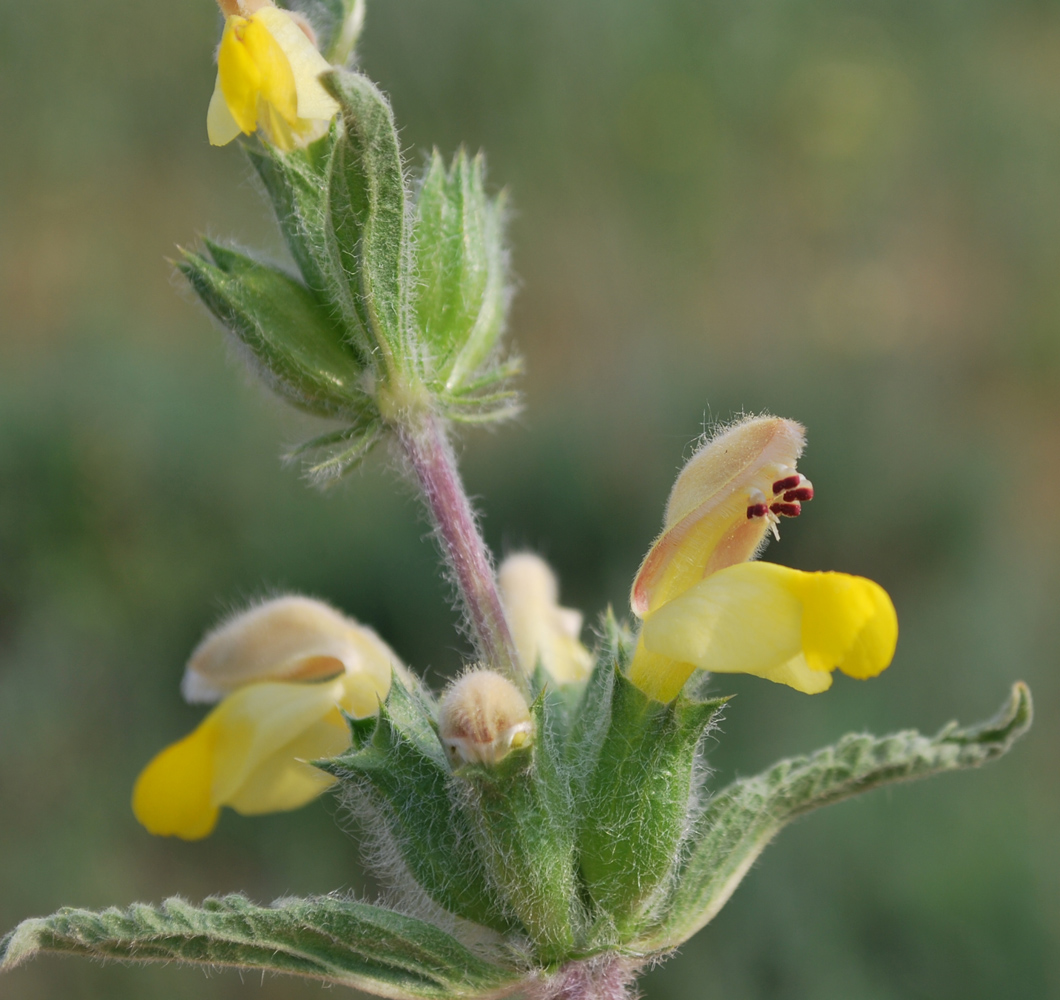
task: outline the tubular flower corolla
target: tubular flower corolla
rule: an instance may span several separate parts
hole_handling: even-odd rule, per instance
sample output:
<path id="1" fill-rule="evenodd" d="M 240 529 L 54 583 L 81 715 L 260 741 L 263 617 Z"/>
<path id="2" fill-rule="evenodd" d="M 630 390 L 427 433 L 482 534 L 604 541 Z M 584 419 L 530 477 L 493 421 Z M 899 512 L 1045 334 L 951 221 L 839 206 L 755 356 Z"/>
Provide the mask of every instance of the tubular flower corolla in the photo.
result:
<path id="1" fill-rule="evenodd" d="M 286 152 L 322 136 L 339 108 L 334 99 L 325 91 L 318 78 L 331 67 L 317 49 L 306 28 L 288 12 L 261 0 L 226 0 L 221 4 L 227 15 L 218 54 L 218 73 L 207 116 L 208 135 L 212 145 L 225 145 L 241 133 L 250 135 L 260 128 L 271 143 Z"/>
<path id="2" fill-rule="evenodd" d="M 141 773 L 133 791 L 133 811 L 150 833 L 195 840 L 211 834 L 225 805 L 247 816 L 301 807 L 325 790 L 335 779 L 306 762 L 339 754 L 350 745 L 350 733 L 342 712 L 358 718 L 372 715 L 389 691 L 392 673 L 408 676 L 395 654 L 373 631 L 349 619 L 320 601 L 287 595 L 264 602 L 230 619 L 208 634 L 189 660 L 182 687 L 188 701 L 220 701 L 192 733 L 159 752 Z"/>
<path id="3" fill-rule="evenodd" d="M 794 468 L 804 446 L 804 429 L 793 421 L 772 417 L 747 418 L 722 431 L 696 452 L 678 476 L 668 501 L 663 530 L 643 561 L 632 588 L 631 606 L 643 623 L 629 673 L 631 681 L 652 697 L 665 702 L 675 697 L 694 670 L 753 674 L 813 694 L 830 688 L 834 668 L 856 679 L 876 676 L 891 663 L 897 638 L 897 618 L 889 596 L 877 583 L 861 577 L 834 572 L 805 572 L 753 559 L 784 517 L 796 517 L 814 489 Z"/>
<path id="4" fill-rule="evenodd" d="M 534 553 L 524 552 L 509 555 L 498 568 L 498 582 L 522 668 L 532 674 L 539 663 L 556 682 L 563 684 L 581 681 L 588 677 L 592 663 L 592 656 L 579 640 L 583 617 L 577 610 L 560 606 L 558 586 L 555 574 L 545 561 Z"/>

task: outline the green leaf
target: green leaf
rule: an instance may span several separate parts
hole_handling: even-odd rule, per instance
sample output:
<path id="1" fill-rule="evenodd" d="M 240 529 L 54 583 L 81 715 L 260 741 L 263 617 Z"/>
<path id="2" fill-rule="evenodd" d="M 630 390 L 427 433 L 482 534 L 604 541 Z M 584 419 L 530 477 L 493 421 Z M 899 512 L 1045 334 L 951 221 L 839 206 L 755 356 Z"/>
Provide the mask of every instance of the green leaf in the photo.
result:
<path id="1" fill-rule="evenodd" d="M 205 240 L 211 259 L 188 251 L 177 265 L 209 309 L 250 351 L 270 386 L 291 402 L 317 415 L 362 417 L 370 402 L 360 388 L 361 367 L 333 322 L 308 289 L 283 272 L 230 249 Z"/>
<path id="2" fill-rule="evenodd" d="M 667 705 L 647 697 L 624 676 L 621 660 L 602 657 L 588 686 L 577 729 L 577 745 L 572 761 L 576 776 L 577 839 L 582 877 L 598 910 L 599 934 L 625 936 L 655 904 L 659 892 L 667 888 L 687 825 L 692 797 L 698 745 L 727 699 L 700 702 L 681 696 Z"/>
<path id="3" fill-rule="evenodd" d="M 373 349 L 379 352 L 389 373 L 405 367 L 415 354 L 409 342 L 408 290 L 412 280 L 405 181 L 399 141 L 389 103 L 371 81 L 363 75 L 337 70 L 322 76 L 321 81 L 341 106 L 344 127 L 336 142 L 330 163 L 328 195 L 331 227 L 343 273 L 335 279 L 345 281 Z"/>
<path id="4" fill-rule="evenodd" d="M 480 366 L 489 358 L 505 325 L 509 296 L 507 272 L 508 258 L 503 242 L 503 195 L 495 200 L 487 197 L 484 184 L 484 162 L 481 154 L 471 159 L 460 149 L 447 172 L 438 150 L 434 151 L 419 192 L 415 211 L 414 245 L 419 288 L 416 300 L 417 321 L 422 334 L 435 352 L 435 375 L 449 393 L 455 393 L 473 378 Z"/>
<path id="5" fill-rule="evenodd" d="M 344 754 L 317 764 L 338 778 L 354 796 L 353 809 L 357 811 L 357 800 L 368 794 L 371 809 L 385 825 L 400 856 L 414 878 L 433 900 L 450 912 L 503 933 L 518 928 L 488 883 L 470 820 L 450 790 L 452 775 L 441 745 L 422 702 L 395 680 L 368 738 L 368 720 L 358 722 L 352 727 L 353 747 Z"/>
<path id="6" fill-rule="evenodd" d="M 682 943 L 711 920 L 729 898 L 758 855 L 785 824 L 807 812 L 882 785 L 978 766 L 1005 753 L 1031 727 L 1032 706 L 1029 688 L 1017 682 L 1008 701 L 992 720 L 963 730 L 952 722 L 931 738 L 911 729 L 880 738 L 852 734 L 810 756 L 781 761 L 759 776 L 734 782 L 714 797 L 695 824 L 689 836 L 686 859 L 662 917 L 653 930 L 629 946 L 641 954 L 667 952 Z"/>
<path id="7" fill-rule="evenodd" d="M 558 702 L 540 696 L 531 707 L 535 722 L 535 738 L 530 746 L 514 750 L 496 765 L 468 764 L 456 771 L 457 779 L 467 783 L 467 808 L 472 817 L 482 860 L 492 883 L 528 931 L 538 960 L 546 964 L 564 959 L 573 947 L 576 933 L 587 922 L 581 911 L 575 862 L 573 813 L 568 774 L 562 766 L 562 750 L 557 741 L 561 727 L 553 717 L 560 709 Z"/>
<path id="8" fill-rule="evenodd" d="M 519 980 L 519 972 L 484 961 L 451 936 L 431 924 L 375 906 L 330 897 L 280 901 L 270 907 L 257 906 L 238 895 L 207 899 L 199 908 L 173 897 L 159 906 L 137 904 L 125 910 L 114 908 L 99 912 L 65 908 L 48 917 L 26 920 L 0 942 L 0 971 L 11 969 L 42 951 L 139 962 L 176 961 L 213 967 L 225 966 L 298 975 L 367 991 L 384 997 L 447 1000 L 494 997 L 509 992 Z"/>

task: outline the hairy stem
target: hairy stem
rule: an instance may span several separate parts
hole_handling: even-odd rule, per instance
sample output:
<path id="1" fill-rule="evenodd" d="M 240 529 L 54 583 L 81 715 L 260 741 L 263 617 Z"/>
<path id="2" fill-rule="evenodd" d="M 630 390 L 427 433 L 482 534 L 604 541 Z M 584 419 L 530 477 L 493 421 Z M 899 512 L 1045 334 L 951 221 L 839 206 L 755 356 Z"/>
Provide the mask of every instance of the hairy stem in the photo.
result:
<path id="1" fill-rule="evenodd" d="M 633 986 L 638 970 L 636 966 L 616 956 L 600 956 L 594 959 L 572 962 L 563 967 L 557 974 L 542 982 L 526 993 L 530 1000 L 636 1000 Z"/>
<path id="2" fill-rule="evenodd" d="M 525 690 L 527 681 L 521 669 L 498 589 L 491 558 L 482 536 L 458 471 L 452 447 L 438 418 L 430 415 L 419 419 L 415 425 L 402 427 L 399 432 L 400 439 L 429 509 L 445 559 L 450 568 L 468 620 L 477 652 L 487 666 L 505 673 Z"/>

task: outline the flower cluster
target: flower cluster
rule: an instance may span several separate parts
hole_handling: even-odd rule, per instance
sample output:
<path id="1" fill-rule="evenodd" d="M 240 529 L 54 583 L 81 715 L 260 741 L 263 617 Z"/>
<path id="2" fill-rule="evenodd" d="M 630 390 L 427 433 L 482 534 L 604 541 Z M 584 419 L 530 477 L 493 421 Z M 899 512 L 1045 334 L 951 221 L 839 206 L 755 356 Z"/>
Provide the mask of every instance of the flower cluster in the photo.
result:
<path id="1" fill-rule="evenodd" d="M 630 681 L 658 702 L 672 701 L 694 670 L 754 674 L 810 694 L 830 688 L 834 668 L 859 679 L 877 675 L 891 663 L 897 637 L 897 617 L 887 593 L 871 580 L 834 572 L 805 572 L 754 559 L 781 518 L 796 516 L 814 489 L 795 469 L 804 445 L 804 430 L 791 420 L 761 417 L 739 421 L 699 449 L 680 473 L 667 504 L 664 530 L 645 558 L 633 584 L 631 605 L 643 623 L 629 670 Z M 395 653 L 371 630 L 315 600 L 286 596 L 259 604 L 209 633 L 190 659 L 182 688 L 189 701 L 223 700 L 192 734 L 162 751 L 141 774 L 132 799 L 136 815 L 151 832 L 194 839 L 212 832 L 223 804 L 249 815 L 299 807 L 326 789 L 335 780 L 307 762 L 337 755 L 351 745 L 342 711 L 356 719 L 372 716 L 390 688 L 392 672 L 415 685 Z M 556 686 L 579 685 L 588 677 L 593 657 L 579 640 L 582 614 L 558 604 L 558 584 L 550 566 L 533 553 L 516 553 L 501 563 L 497 577 L 522 667 L 529 674 L 540 666 Z M 450 688 L 440 707 L 440 738 L 453 759 L 495 764 L 532 734 L 527 704 L 511 681 L 488 669 L 468 673 Z"/>
<path id="2" fill-rule="evenodd" d="M 191 734 L 162 750 L 141 773 L 133 792 L 134 814 L 151 833 L 193 840 L 208 836 L 216 826 L 222 805 L 249 816 L 301 807 L 335 783 L 333 778 L 309 762 L 336 756 L 351 746 L 347 720 L 374 716 L 396 676 L 411 690 L 418 684 L 396 654 L 375 632 L 320 601 L 300 596 L 282 596 L 255 605 L 212 630 L 191 655 L 181 687 L 188 702 L 220 702 Z M 559 682 L 584 679 L 591 657 L 577 638 L 582 616 L 559 606 L 556 579 L 545 562 L 531 553 L 516 553 L 502 563 L 499 574 L 527 672 L 540 663 Z M 447 747 L 467 759 L 498 761 L 529 733 L 527 706 L 511 682 L 490 672 L 477 672 L 454 684 L 442 706 L 451 731 Z M 497 704 L 509 718 L 499 732 L 487 720 L 485 737 L 482 720 L 494 717 Z"/>

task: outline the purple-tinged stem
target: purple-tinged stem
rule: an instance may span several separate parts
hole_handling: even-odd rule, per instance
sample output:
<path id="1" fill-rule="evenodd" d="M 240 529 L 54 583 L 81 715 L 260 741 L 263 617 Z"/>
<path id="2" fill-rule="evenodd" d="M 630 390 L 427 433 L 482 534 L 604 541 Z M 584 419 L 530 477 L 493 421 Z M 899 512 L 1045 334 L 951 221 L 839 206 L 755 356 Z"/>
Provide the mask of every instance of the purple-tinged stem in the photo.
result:
<path id="1" fill-rule="evenodd" d="M 505 673 L 522 688 L 526 688 L 525 675 L 521 669 L 498 589 L 491 558 L 483 539 L 456 465 L 455 456 L 444 429 L 437 418 L 432 415 L 400 430 L 400 440 L 423 494 L 467 615 L 477 652 L 487 666 Z"/>
<path id="2" fill-rule="evenodd" d="M 616 956 L 600 956 L 594 959 L 569 963 L 553 976 L 537 984 L 526 993 L 533 1000 L 633 1000 L 637 994 L 632 990 L 638 966 Z"/>

